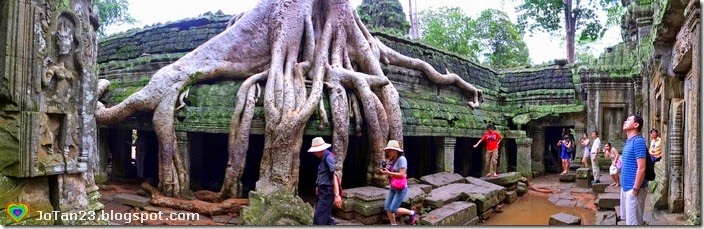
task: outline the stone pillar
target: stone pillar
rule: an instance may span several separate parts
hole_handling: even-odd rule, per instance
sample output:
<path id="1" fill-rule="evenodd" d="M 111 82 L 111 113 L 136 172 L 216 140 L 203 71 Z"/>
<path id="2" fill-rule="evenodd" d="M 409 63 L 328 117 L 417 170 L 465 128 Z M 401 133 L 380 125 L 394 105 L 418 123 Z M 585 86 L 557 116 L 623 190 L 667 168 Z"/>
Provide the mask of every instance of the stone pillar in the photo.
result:
<path id="1" fill-rule="evenodd" d="M 502 141 L 499 148 L 499 161 L 497 167 L 497 173 L 506 173 L 508 169 L 508 162 L 506 146 L 506 140 L 502 140 Z"/>
<path id="2" fill-rule="evenodd" d="M 683 147 L 682 149 L 683 138 L 683 131 L 682 120 L 684 104 L 682 99 L 673 98 L 672 103 L 670 123 L 668 125 L 670 129 L 669 132 L 669 138 L 666 140 L 669 145 L 670 179 L 668 205 L 668 209 L 672 212 L 683 212 L 684 196 L 684 192 L 683 188 L 684 182 Z"/>
<path id="3" fill-rule="evenodd" d="M 701 173 L 702 169 L 701 164 L 701 149 L 702 135 L 701 137 L 702 124 L 700 115 L 701 109 L 701 102 L 700 98 L 702 91 L 700 83 L 701 77 L 701 61 L 702 49 L 700 41 L 701 37 L 701 3 L 696 0 L 691 0 L 685 10 L 686 21 L 682 28 L 688 30 L 691 34 L 689 38 L 692 53 L 691 68 L 685 79 L 684 88 L 685 111 L 684 118 L 684 142 L 683 149 L 685 153 L 684 158 L 685 161 L 684 168 L 686 172 L 684 176 L 684 210 L 689 219 L 689 223 L 697 225 L 701 225 L 701 189 L 700 184 L 702 180 Z"/>
<path id="4" fill-rule="evenodd" d="M 525 177 L 532 180 L 532 162 L 531 155 L 532 139 L 528 138 L 520 138 L 516 140 L 517 147 L 516 168 L 517 172 L 521 173 Z"/>
<path id="5" fill-rule="evenodd" d="M 530 135 L 532 139 L 531 150 L 531 167 L 532 171 L 536 171 L 541 173 L 545 172 L 543 155 L 545 151 L 545 137 L 544 128 L 541 126 L 535 128 L 531 128 Z"/>
<path id="6" fill-rule="evenodd" d="M 437 156 L 436 160 L 437 166 L 437 172 L 447 172 L 454 173 L 454 158 L 456 141 L 456 137 L 440 137 L 437 142 L 439 143 L 437 147 Z"/>

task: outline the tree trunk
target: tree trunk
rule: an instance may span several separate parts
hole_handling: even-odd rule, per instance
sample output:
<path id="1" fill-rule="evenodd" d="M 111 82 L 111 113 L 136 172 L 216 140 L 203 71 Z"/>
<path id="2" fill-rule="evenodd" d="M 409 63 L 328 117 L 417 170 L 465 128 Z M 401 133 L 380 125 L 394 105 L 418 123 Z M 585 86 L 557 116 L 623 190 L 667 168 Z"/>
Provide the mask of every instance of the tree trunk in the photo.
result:
<path id="1" fill-rule="evenodd" d="M 575 59 L 575 18 L 572 12 L 572 0 L 564 0 L 564 5 L 565 3 L 564 10 L 565 21 L 566 41 L 566 50 L 567 60 L 570 64 L 574 63 Z"/>

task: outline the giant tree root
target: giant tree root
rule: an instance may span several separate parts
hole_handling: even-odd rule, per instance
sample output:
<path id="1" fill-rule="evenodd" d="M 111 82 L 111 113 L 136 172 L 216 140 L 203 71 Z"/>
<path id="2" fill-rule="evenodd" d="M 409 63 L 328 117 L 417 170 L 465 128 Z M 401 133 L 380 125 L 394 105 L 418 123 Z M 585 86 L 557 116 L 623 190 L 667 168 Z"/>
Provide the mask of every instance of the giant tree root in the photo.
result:
<path id="1" fill-rule="evenodd" d="M 249 199 L 237 199 L 233 198 L 227 199 L 219 203 L 211 203 L 199 200 L 184 200 L 163 196 L 160 191 L 148 183 L 143 183 L 141 188 L 151 195 L 151 199 L 150 204 L 155 206 L 164 207 L 198 213 L 208 216 L 219 215 L 229 213 L 239 213 L 242 207 L 249 204 Z"/>

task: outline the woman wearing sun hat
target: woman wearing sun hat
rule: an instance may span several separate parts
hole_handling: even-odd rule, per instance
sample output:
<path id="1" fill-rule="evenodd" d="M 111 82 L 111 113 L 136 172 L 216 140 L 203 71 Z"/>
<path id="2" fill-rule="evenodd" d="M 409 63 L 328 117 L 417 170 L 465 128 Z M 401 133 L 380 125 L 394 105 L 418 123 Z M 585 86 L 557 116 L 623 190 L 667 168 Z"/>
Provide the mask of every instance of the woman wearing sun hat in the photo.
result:
<path id="1" fill-rule="evenodd" d="M 407 161 L 405 157 L 403 156 L 404 152 L 397 140 L 391 140 L 387 143 L 387 147 L 383 149 L 389 161 L 385 167 L 383 162 L 381 172 L 381 173 L 388 176 L 390 181 L 389 193 L 385 202 L 384 208 L 390 221 L 391 225 L 397 225 L 395 215 L 402 215 L 400 216 L 409 215 L 408 223 L 412 225 L 416 224 L 418 220 L 418 216 L 415 211 L 404 208 L 400 208 L 400 206 L 407 193 L 408 189 L 405 179 L 406 179 Z M 394 179 L 402 179 L 403 186 L 399 187 L 394 187 Z"/>

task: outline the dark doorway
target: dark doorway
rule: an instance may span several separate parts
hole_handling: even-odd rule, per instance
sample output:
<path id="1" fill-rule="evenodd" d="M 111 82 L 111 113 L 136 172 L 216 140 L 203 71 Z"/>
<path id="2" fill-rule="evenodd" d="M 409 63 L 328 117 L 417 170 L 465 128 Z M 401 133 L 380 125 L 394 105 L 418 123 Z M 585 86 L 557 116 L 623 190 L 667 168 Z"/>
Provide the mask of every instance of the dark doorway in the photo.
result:
<path id="1" fill-rule="evenodd" d="M 241 193 L 244 198 L 247 198 L 250 191 L 254 191 L 256 187 L 256 183 L 259 179 L 261 160 L 263 155 L 264 145 L 264 135 L 249 135 L 249 141 L 248 150 L 246 154 L 246 158 L 245 167 L 241 178 L 242 186 L 242 193 Z"/>
<path id="2" fill-rule="evenodd" d="M 368 166 L 373 152 L 369 148 L 369 144 L 367 135 L 357 136 L 350 135 L 349 140 L 347 154 L 343 166 L 343 179 L 342 184 L 343 188 L 348 188 L 361 187 L 367 185 L 366 183 Z M 375 165 L 381 162 L 371 162 Z"/>
<path id="3" fill-rule="evenodd" d="M 572 126 L 552 126 L 550 127 L 545 127 L 545 143 L 544 161 L 545 169 L 546 173 L 559 173 L 561 170 L 560 149 L 557 145 L 558 141 L 562 139 L 564 128 L 575 128 Z"/>
<path id="4" fill-rule="evenodd" d="M 517 149 L 516 140 L 514 139 L 506 139 L 505 142 L 507 161 L 508 165 L 507 166 L 507 172 L 513 172 L 517 171 Z"/>
<path id="5" fill-rule="evenodd" d="M 215 192 L 219 192 L 222 186 L 224 175 L 228 160 L 228 152 L 227 148 L 228 140 L 228 134 L 198 133 L 199 137 L 191 135 L 193 139 L 190 143 L 191 155 L 191 167 L 190 174 L 192 186 L 191 190 L 207 190 Z"/>
<path id="6" fill-rule="evenodd" d="M 418 179 L 425 175 L 433 174 L 437 172 L 436 157 L 437 153 L 436 144 L 432 137 L 404 136 L 404 142 L 402 146 L 404 151 L 404 155 L 406 158 L 408 163 L 407 174 L 409 178 L 412 177 Z"/>
<path id="7" fill-rule="evenodd" d="M 159 150 L 158 139 L 154 131 L 137 131 L 135 145 L 137 161 L 136 168 L 137 166 L 137 176 L 145 180 L 150 181 L 151 184 L 155 186 L 158 185 L 159 180 L 159 176 L 158 151 Z"/>
<path id="8" fill-rule="evenodd" d="M 480 139 L 476 138 L 458 138 L 456 139 L 454 163 L 455 173 L 460 174 L 465 177 L 468 176 L 477 177 L 481 177 L 482 167 L 483 161 L 482 157 L 483 153 L 481 147 L 473 148 L 473 145 Z"/>

